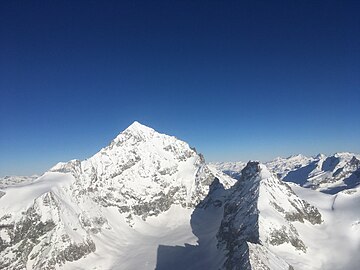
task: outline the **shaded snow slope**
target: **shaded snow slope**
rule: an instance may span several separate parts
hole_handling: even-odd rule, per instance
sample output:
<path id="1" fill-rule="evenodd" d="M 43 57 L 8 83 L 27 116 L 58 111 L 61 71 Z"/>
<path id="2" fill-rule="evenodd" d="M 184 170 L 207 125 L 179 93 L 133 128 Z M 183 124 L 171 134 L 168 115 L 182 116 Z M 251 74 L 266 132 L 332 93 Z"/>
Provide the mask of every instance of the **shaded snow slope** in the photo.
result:
<path id="1" fill-rule="evenodd" d="M 156 270 L 163 270 L 170 269 L 179 270 L 186 269 L 190 270 L 205 269 L 222 269 L 225 260 L 224 251 L 218 248 L 218 243 L 217 234 L 223 215 L 223 206 L 228 194 L 229 190 L 224 189 L 224 187 L 217 178 L 210 187 L 209 193 L 203 201 L 196 207 L 192 213 L 190 221 L 192 232 L 197 238 L 196 243 L 191 244 L 187 244 L 184 246 L 162 245 L 158 246 Z"/>

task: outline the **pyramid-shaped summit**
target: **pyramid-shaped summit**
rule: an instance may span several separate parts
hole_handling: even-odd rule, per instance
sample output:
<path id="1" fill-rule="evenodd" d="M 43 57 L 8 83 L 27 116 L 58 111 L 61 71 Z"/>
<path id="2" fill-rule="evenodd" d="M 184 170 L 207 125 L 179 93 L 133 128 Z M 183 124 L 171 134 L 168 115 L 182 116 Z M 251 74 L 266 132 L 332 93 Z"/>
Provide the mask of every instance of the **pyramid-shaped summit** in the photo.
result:
<path id="1" fill-rule="evenodd" d="M 112 141 L 110 145 L 102 149 L 89 159 L 80 162 L 78 161 L 62 164 L 61 168 L 55 167 L 51 171 L 67 172 L 64 167 L 86 186 L 100 186 L 119 193 L 123 199 L 106 197 L 101 199 L 104 205 L 116 205 L 125 212 L 131 212 L 144 218 L 150 215 L 155 215 L 168 209 L 173 203 L 185 206 L 195 206 L 207 193 L 208 187 L 215 178 L 207 167 L 202 156 L 198 154 L 186 143 L 172 136 L 158 133 L 153 129 L 135 121 Z M 157 198 L 157 202 L 153 204 L 153 198 Z M 149 212 L 148 208 L 155 208 Z"/>
<path id="2" fill-rule="evenodd" d="M 151 137 L 156 134 L 160 134 L 152 128 L 142 124 L 137 121 L 135 121 L 130 125 L 126 128 L 126 129 L 119 133 L 115 139 L 114 138 L 113 142 L 123 141 L 125 139 L 123 138 L 128 138 L 132 136 L 138 137 L 144 139 L 146 139 Z"/>
<path id="3" fill-rule="evenodd" d="M 151 132 L 155 131 L 154 129 L 150 127 L 140 123 L 138 121 L 134 121 L 132 124 L 127 127 L 124 131 L 129 131 L 146 132 Z"/>
<path id="4" fill-rule="evenodd" d="M 132 124 L 131 123 L 127 129 L 151 129 L 151 128 L 135 120 Z"/>

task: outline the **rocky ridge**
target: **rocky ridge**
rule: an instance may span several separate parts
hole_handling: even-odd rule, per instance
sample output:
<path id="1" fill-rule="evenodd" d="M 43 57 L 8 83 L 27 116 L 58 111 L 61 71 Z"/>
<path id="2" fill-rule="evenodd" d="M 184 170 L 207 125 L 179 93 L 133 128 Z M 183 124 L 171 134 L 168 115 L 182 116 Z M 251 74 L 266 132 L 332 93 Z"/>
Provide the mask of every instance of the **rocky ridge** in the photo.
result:
<path id="1" fill-rule="evenodd" d="M 225 264 L 225 269 L 290 269 L 292 266 L 277 256 L 272 248 L 286 243 L 290 245 L 293 249 L 306 253 L 306 244 L 302 241 L 301 236 L 296 228 L 295 223 L 307 223 L 314 225 L 322 223 L 321 215 L 317 209 L 305 201 L 297 197 L 290 187 L 283 183 L 270 173 L 265 166 L 256 162 L 249 162 L 241 173 L 241 177 L 231 190 L 231 194 L 224 207 L 224 216 L 218 233 L 218 237 L 220 244 L 227 253 L 227 258 Z M 274 268 L 273 264 L 278 266 Z"/>

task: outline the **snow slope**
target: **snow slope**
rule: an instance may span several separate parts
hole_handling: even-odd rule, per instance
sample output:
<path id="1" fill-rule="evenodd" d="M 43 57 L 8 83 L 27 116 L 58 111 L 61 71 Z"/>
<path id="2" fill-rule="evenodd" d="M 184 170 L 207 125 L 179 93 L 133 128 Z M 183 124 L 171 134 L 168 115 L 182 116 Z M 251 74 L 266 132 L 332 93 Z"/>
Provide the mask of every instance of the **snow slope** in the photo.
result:
<path id="1" fill-rule="evenodd" d="M 342 191 L 334 195 L 326 194 L 310 189 L 300 187 L 295 184 L 291 184 L 292 188 L 298 196 L 306 200 L 310 203 L 318 208 L 324 221 L 321 225 L 314 230 L 303 228 L 301 230 L 306 237 L 303 241 L 312 242 L 306 260 L 312 264 L 315 257 L 317 262 L 317 269 L 332 269 L 336 270 L 347 269 L 357 269 L 360 264 L 360 257 L 358 256 L 360 249 L 360 187 Z M 307 267 L 307 269 L 316 269 Z"/>

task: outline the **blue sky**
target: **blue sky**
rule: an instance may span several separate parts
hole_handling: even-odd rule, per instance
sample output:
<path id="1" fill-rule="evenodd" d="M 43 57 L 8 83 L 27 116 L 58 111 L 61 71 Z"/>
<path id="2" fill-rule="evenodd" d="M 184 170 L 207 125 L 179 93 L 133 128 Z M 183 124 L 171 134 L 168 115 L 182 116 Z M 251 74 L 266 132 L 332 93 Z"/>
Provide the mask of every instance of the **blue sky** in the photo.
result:
<path id="1" fill-rule="evenodd" d="M 16 1 L 0 2 L 0 175 L 41 173 L 57 162 L 76 158 L 83 159 L 95 153 L 135 120 L 186 141 L 203 153 L 208 161 L 257 159 L 265 161 L 277 156 L 286 156 L 297 153 L 311 154 L 344 151 L 360 152 L 360 78 L 360 1 Z"/>

